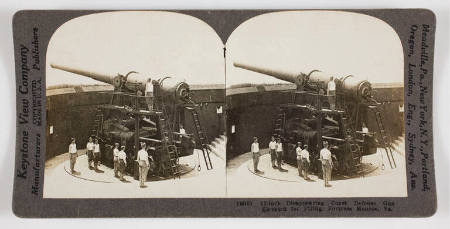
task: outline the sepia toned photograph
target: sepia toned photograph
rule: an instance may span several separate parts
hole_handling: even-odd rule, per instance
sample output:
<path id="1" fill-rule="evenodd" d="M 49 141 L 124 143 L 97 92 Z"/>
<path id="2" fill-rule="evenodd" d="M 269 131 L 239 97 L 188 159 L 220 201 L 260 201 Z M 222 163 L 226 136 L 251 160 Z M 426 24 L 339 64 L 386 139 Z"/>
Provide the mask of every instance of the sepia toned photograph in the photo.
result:
<path id="1" fill-rule="evenodd" d="M 224 197 L 226 192 L 225 167 L 226 159 L 225 148 L 226 144 L 225 127 L 225 89 L 223 43 L 216 33 L 209 25 L 194 17 L 178 13 L 151 11 L 129 12 L 124 11 L 92 14 L 75 18 L 61 25 L 52 36 L 47 49 L 46 64 L 46 134 L 45 169 L 43 198 L 197 198 Z"/>
<path id="2" fill-rule="evenodd" d="M 292 11 L 268 13 L 248 19 L 233 30 L 225 44 L 211 27 L 197 18 L 177 13 L 152 11 L 99 13 L 75 18 L 60 26 L 49 41 L 46 66 L 46 105 L 47 123 L 44 198 L 198 198 L 221 197 L 239 198 L 308 197 L 407 197 L 405 157 L 403 66 L 403 49 L 397 34 L 387 23 L 373 17 L 357 13 L 330 11 Z"/>
<path id="3" fill-rule="evenodd" d="M 436 15 L 428 9 L 357 9 L 286 10 L 23 10 L 15 13 L 13 19 L 15 73 L 15 150 L 12 212 L 18 217 L 34 218 L 157 217 L 255 217 L 268 218 L 291 217 L 431 217 L 437 210 L 438 201 L 435 171 L 434 140 L 433 96 L 435 45 Z"/>
<path id="4" fill-rule="evenodd" d="M 16 95 L 16 131 L 14 183 L 12 210 L 19 217 L 341 217 L 428 217 L 436 213 L 437 205 L 433 132 L 433 81 L 436 16 L 428 9 L 268 10 L 25 10 L 17 12 L 13 19 Z"/>
<path id="5" fill-rule="evenodd" d="M 239 25 L 227 39 L 226 74 L 227 155 L 227 196 L 236 198 L 315 197 L 407 197 L 407 185 L 405 158 L 404 105 L 404 65 L 402 44 L 397 34 L 390 25 L 374 17 L 358 13 L 329 11 L 288 11 L 263 14 L 252 18 Z"/>

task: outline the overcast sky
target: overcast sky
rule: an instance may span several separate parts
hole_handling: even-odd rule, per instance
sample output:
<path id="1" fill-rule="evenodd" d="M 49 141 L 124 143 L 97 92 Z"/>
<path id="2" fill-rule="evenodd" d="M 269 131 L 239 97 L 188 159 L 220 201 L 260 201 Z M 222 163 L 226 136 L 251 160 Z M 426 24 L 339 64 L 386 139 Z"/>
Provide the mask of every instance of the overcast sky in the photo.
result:
<path id="1" fill-rule="evenodd" d="M 315 69 L 330 73 L 337 77 L 341 77 L 349 75 L 356 75 L 375 83 L 403 82 L 403 52 L 399 38 L 392 28 L 384 22 L 373 17 L 355 13 L 328 11 L 299 11 L 295 12 L 281 12 L 265 14 L 249 19 L 238 27 L 229 38 L 226 44 L 227 50 L 227 86 L 243 83 L 277 83 L 284 82 L 268 76 L 244 70 L 235 67 L 231 64 L 236 61 L 244 63 L 292 72 L 301 72 L 308 73 Z"/>
<path id="2" fill-rule="evenodd" d="M 100 82 L 88 78 L 50 68 L 49 64 L 54 63 L 114 75 L 118 73 L 124 74 L 134 70 L 145 76 L 156 78 L 167 76 L 184 79 L 191 84 L 225 84 L 223 50 L 224 44 L 213 29 L 203 21 L 187 15 L 168 12 L 110 12 L 89 15 L 73 19 L 62 25 L 54 34 L 49 44 L 47 55 L 47 86 L 62 84 L 95 84 Z M 236 61 L 286 71 L 307 73 L 316 69 L 330 73 L 337 77 L 356 75 L 375 83 L 403 82 L 403 54 L 400 40 L 392 28 L 384 22 L 373 17 L 355 13 L 328 11 L 293 11 L 264 14 L 250 19 L 238 26 L 228 39 L 226 44 L 227 50 L 226 82 L 228 86 L 243 83 L 277 83 L 284 82 L 271 77 L 236 68 L 231 64 Z"/>
<path id="3" fill-rule="evenodd" d="M 54 33 L 48 46 L 47 59 L 47 86 L 62 84 L 95 84 L 100 82 L 88 78 L 50 68 L 50 63 L 61 64 L 93 71 L 116 75 L 118 73 L 125 74 L 133 70 L 152 78 L 159 78 L 167 76 L 183 79 L 192 84 L 224 84 L 224 73 L 223 44 L 221 40 L 212 28 L 204 22 L 193 17 L 177 13 L 163 12 L 110 12 L 89 15 L 73 19 L 64 24 Z"/>

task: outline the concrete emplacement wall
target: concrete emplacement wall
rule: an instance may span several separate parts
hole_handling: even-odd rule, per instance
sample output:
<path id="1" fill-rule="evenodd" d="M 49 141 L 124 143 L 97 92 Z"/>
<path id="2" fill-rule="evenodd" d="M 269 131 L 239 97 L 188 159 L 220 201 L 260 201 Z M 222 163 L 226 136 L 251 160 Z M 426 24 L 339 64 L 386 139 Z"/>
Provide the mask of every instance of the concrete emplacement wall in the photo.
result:
<path id="1" fill-rule="evenodd" d="M 278 108 L 280 104 L 288 103 L 291 99 L 290 93 L 283 93 L 282 90 L 295 90 L 295 85 L 273 85 L 269 86 L 260 86 L 228 89 L 226 98 L 227 104 L 227 160 L 244 153 L 249 152 L 253 137 L 257 135 L 261 148 L 267 148 L 275 125 L 276 117 L 279 112 Z M 403 122 L 403 112 L 398 111 L 401 104 L 403 107 L 403 98 L 404 94 L 403 85 L 374 85 L 374 97 L 379 103 L 384 103 L 382 116 L 383 122 L 390 136 L 395 139 L 404 133 Z M 376 122 L 374 114 L 368 114 L 367 124 L 370 131 L 376 130 Z"/>
<path id="2" fill-rule="evenodd" d="M 98 92 L 113 90 L 112 86 L 79 86 L 76 87 L 48 90 L 46 100 L 46 116 L 47 124 L 46 139 L 47 143 L 46 152 L 46 160 L 56 156 L 67 152 L 71 137 L 77 138 L 77 148 L 81 149 L 85 148 L 89 135 L 94 124 L 97 105 L 110 103 L 111 94 Z M 209 139 L 212 140 L 225 132 L 225 119 L 222 115 L 217 113 L 217 108 L 220 107 L 225 111 L 225 92 L 224 85 L 208 85 L 196 86 L 191 86 L 192 98 L 196 103 L 200 104 L 200 121 L 207 134 Z M 187 133 L 194 133 L 194 125 L 190 112 L 185 112 L 185 128 Z"/>

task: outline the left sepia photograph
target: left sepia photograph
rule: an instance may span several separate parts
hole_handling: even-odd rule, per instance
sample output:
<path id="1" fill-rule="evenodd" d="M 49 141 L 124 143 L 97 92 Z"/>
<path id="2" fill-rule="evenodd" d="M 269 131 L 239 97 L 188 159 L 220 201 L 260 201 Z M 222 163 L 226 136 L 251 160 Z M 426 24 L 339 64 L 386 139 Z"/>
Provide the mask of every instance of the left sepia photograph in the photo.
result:
<path id="1" fill-rule="evenodd" d="M 56 30 L 47 46 L 46 69 L 46 142 L 45 167 L 43 198 L 203 198 L 226 197 L 225 153 L 226 149 L 225 120 L 222 116 L 225 104 L 225 72 L 223 52 L 224 46 L 218 35 L 208 24 L 194 17 L 178 13 L 153 11 L 99 13 L 78 17 L 67 22 Z"/>

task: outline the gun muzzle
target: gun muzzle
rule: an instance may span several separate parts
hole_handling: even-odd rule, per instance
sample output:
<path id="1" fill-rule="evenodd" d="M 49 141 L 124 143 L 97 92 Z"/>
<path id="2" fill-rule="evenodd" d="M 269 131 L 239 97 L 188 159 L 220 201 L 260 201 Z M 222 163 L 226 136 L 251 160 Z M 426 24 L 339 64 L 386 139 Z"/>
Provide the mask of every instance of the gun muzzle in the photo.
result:
<path id="1" fill-rule="evenodd" d="M 68 72 L 80 75 L 87 77 L 106 83 L 113 85 L 114 85 L 114 80 L 115 76 L 111 75 L 104 74 L 98 73 L 92 71 L 88 71 L 74 68 L 69 67 L 55 64 L 50 64 L 51 67 L 55 69 L 57 69 Z"/>

